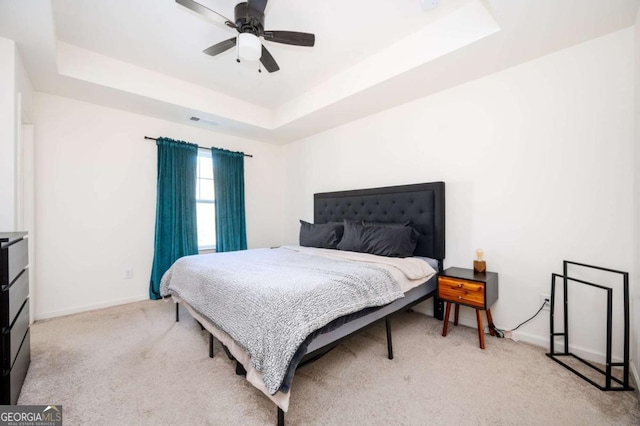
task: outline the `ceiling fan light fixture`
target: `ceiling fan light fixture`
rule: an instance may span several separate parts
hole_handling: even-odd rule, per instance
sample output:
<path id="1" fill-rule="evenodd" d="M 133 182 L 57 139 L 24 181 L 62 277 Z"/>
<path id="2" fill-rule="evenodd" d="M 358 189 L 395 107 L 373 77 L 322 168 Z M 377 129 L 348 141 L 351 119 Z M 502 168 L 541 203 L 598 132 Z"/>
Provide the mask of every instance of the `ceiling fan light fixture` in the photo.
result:
<path id="1" fill-rule="evenodd" d="M 249 61 L 255 61 L 260 59 L 262 55 L 262 45 L 260 39 L 256 35 L 249 33 L 239 33 L 237 42 L 238 50 L 238 55 L 241 59 Z"/>

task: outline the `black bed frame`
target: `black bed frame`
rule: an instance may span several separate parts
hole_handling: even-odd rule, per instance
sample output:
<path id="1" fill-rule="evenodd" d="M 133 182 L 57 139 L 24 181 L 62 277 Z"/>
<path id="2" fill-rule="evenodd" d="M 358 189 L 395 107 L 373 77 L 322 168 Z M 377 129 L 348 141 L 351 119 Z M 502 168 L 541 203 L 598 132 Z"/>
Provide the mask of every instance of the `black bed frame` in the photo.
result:
<path id="1" fill-rule="evenodd" d="M 411 223 L 421 234 L 413 255 L 438 259 L 438 272 L 443 271 L 443 261 L 445 257 L 445 182 L 425 183 L 359 190 L 321 193 L 314 194 L 314 223 L 342 222 L 344 220 L 362 220 L 376 222 Z M 403 312 L 431 297 L 434 297 L 434 317 L 443 320 L 443 302 L 437 298 L 437 289 L 383 317 L 374 321 L 355 331 L 306 354 L 298 365 L 298 368 L 320 358 L 344 340 L 359 332 L 376 324 L 384 318 L 386 327 L 388 359 L 393 359 L 391 324 L 391 317 L 399 312 Z M 284 426 L 284 411 L 277 406 L 277 425 Z M 214 335 L 209 332 L 209 356 L 213 358 Z M 246 371 L 240 363 L 236 360 L 236 374 L 245 375 Z M 235 360 L 227 348 L 223 345 L 225 351 L 230 360 Z M 176 321 L 179 321 L 179 307 L 176 303 Z"/>

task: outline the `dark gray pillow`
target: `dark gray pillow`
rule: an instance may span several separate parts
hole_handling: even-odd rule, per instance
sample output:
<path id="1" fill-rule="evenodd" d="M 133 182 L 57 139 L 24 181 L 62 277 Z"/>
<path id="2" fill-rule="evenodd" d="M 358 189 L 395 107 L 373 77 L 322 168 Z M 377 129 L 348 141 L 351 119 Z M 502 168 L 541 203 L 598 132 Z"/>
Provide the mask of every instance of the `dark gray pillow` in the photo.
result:
<path id="1" fill-rule="evenodd" d="M 341 240 L 337 246 L 338 250 L 352 251 L 361 252 L 362 240 L 362 232 L 364 228 L 361 221 L 357 221 L 345 220 L 343 221 L 344 229 L 343 227 L 344 232 Z"/>
<path id="2" fill-rule="evenodd" d="M 338 222 L 332 222 L 325 224 L 313 224 L 300 220 L 299 244 L 302 246 L 311 247 L 335 249 L 342 238 L 344 230 L 343 224 Z"/>
<path id="3" fill-rule="evenodd" d="M 358 221 L 350 221 L 344 220 L 344 235 L 337 248 L 341 250 L 353 251 L 373 254 L 391 257 L 407 257 L 412 256 L 420 234 L 411 226 L 404 224 L 386 224 L 376 225 L 371 222 L 365 223 Z"/>
<path id="4" fill-rule="evenodd" d="M 409 257 L 413 255 L 418 239 L 419 234 L 414 228 L 409 226 L 401 227 L 377 226 L 364 226 L 362 233 L 362 251 L 368 253 L 384 256 L 393 257 Z"/>

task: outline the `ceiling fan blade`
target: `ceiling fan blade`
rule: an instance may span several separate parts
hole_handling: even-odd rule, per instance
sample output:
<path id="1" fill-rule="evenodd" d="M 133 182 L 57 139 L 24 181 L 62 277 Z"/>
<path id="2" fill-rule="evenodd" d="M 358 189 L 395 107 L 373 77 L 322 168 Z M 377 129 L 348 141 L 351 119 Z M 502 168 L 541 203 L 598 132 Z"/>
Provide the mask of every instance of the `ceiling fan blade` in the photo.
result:
<path id="1" fill-rule="evenodd" d="M 266 49 L 263 44 L 262 49 L 262 55 L 260 59 L 261 62 L 265 68 L 270 73 L 278 71 L 280 69 L 279 67 L 272 56 L 267 49 Z"/>
<path id="2" fill-rule="evenodd" d="M 292 45 L 303 46 L 309 47 L 314 46 L 315 42 L 315 34 L 287 31 L 264 31 L 263 36 L 265 40 L 280 43 Z"/>
<path id="3" fill-rule="evenodd" d="M 253 16 L 258 17 L 259 17 L 265 14 L 264 13 L 267 3 L 268 0 L 247 0 L 247 5 L 250 12 Z"/>
<path id="4" fill-rule="evenodd" d="M 217 12 L 203 5 L 192 0 L 174 0 L 179 4 L 191 10 L 215 21 L 220 21 L 221 17 L 223 19 L 225 24 L 234 28 L 236 28 L 235 24 L 231 20 Z"/>
<path id="5" fill-rule="evenodd" d="M 236 46 L 236 37 L 223 41 L 212 46 L 204 50 L 203 53 L 208 54 L 206 55 L 214 56 L 224 52 L 233 47 Z"/>

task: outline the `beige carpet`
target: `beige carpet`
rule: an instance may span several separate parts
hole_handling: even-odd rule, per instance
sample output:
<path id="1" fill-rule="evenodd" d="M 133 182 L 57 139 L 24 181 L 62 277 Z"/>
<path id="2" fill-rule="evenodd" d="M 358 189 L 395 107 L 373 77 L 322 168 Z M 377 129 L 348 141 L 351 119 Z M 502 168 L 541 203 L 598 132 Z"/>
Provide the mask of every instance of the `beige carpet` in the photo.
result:
<path id="1" fill-rule="evenodd" d="M 487 336 L 485 351 L 478 349 L 476 330 L 452 325 L 446 338 L 441 337 L 442 323 L 418 313 L 403 313 L 393 320 L 395 360 L 386 359 L 385 331 L 382 324 L 351 338 L 318 361 L 298 370 L 293 385 L 290 409 L 286 416 L 287 425 L 335 425 L 339 424 L 408 425 L 640 425 L 640 406 L 637 392 L 601 392 L 546 357 L 544 348 Z M 64 425 L 122 425 L 263 425 L 276 424 L 276 407 L 234 371 L 234 366 L 217 345 L 215 359 L 208 358 L 208 337 L 185 311 L 181 310 L 182 320 L 174 323 L 174 304 L 147 301 L 35 323 L 32 328 L 32 363 L 19 400 L 19 404 L 63 404 Z"/>

